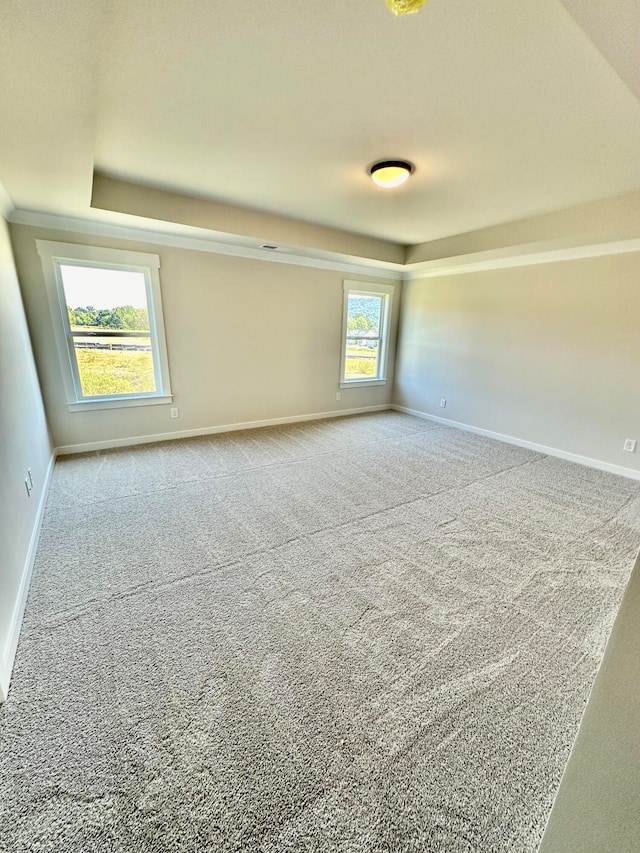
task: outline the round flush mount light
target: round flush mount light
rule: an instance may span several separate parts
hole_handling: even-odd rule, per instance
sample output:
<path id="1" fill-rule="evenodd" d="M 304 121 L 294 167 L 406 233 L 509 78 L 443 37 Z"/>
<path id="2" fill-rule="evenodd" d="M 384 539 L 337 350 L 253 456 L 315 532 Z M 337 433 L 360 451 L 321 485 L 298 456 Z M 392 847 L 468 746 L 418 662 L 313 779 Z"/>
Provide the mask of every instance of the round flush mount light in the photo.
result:
<path id="1" fill-rule="evenodd" d="M 407 161 L 401 160 L 385 160 L 374 163 L 368 170 L 371 177 L 374 182 L 381 187 L 386 188 L 390 188 L 398 186 L 405 182 L 414 170 L 414 166 Z"/>

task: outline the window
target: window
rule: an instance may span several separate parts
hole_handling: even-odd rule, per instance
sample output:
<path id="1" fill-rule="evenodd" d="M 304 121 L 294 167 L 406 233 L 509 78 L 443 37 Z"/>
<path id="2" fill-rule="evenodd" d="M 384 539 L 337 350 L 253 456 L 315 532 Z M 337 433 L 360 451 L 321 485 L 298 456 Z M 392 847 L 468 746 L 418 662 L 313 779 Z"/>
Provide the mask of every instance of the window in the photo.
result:
<path id="1" fill-rule="evenodd" d="M 128 406 L 171 402 L 171 396 L 159 285 L 159 257 L 156 255 L 37 240 L 37 247 L 42 261 L 69 409 L 75 411 L 93 408 Z"/>
<path id="2" fill-rule="evenodd" d="M 384 384 L 386 380 L 389 317 L 394 288 L 389 286 L 349 281 L 344 281 L 344 305 L 341 373 L 341 386 Z"/>

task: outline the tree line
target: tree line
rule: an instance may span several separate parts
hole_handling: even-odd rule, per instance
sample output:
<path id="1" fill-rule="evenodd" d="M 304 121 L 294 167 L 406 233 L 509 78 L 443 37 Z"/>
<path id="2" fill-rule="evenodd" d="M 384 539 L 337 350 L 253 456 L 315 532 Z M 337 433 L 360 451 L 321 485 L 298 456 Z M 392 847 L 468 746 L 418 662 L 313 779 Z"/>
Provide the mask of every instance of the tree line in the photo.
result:
<path id="1" fill-rule="evenodd" d="M 130 305 L 125 305 L 109 309 L 97 309 L 92 306 L 72 308 L 67 306 L 69 322 L 72 327 L 86 327 L 143 331 L 149 331 L 149 320 L 147 308 L 136 308 Z"/>
<path id="2" fill-rule="evenodd" d="M 380 320 L 380 300 L 376 298 L 349 296 L 349 309 L 347 321 L 347 327 L 349 331 L 361 331 L 378 329 Z"/>
<path id="3" fill-rule="evenodd" d="M 372 322 L 366 315 L 361 312 L 357 313 L 357 314 L 349 316 L 347 322 L 347 327 L 349 331 L 362 331 L 376 329 L 377 325 Z"/>

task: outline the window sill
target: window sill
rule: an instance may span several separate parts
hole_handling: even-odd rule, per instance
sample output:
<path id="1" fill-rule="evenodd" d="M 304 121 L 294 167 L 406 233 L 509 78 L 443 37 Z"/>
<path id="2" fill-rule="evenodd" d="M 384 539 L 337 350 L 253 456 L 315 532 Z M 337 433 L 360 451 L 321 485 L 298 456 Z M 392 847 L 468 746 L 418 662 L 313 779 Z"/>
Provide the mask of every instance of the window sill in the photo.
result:
<path id="1" fill-rule="evenodd" d="M 168 404 L 173 401 L 173 397 L 170 395 L 158 396 L 121 398 L 93 399 L 73 402 L 67 404 L 68 411 L 75 412 L 114 408 L 136 407 L 140 406 Z"/>
<path id="2" fill-rule="evenodd" d="M 344 380 L 340 382 L 340 388 L 360 387 L 371 386 L 379 386 L 388 384 L 386 379 L 372 379 L 370 380 Z"/>

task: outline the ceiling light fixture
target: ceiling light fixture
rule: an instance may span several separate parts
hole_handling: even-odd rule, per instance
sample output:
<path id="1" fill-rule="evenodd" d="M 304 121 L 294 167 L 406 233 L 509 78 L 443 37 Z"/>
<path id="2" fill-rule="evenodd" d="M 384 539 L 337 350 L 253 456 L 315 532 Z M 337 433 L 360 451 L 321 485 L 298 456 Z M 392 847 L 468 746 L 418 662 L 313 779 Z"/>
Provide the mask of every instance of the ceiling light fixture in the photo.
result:
<path id="1" fill-rule="evenodd" d="M 417 13 L 422 8 L 426 1 L 427 0 L 386 0 L 386 3 L 389 9 L 397 16 Z"/>
<path id="2" fill-rule="evenodd" d="M 396 187 L 405 182 L 414 170 L 414 166 L 407 161 L 401 160 L 387 160 L 374 163 L 369 169 L 369 173 L 373 181 L 381 187 L 386 188 Z"/>

